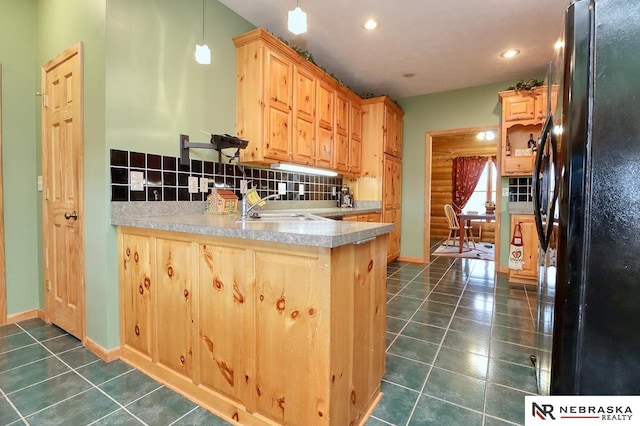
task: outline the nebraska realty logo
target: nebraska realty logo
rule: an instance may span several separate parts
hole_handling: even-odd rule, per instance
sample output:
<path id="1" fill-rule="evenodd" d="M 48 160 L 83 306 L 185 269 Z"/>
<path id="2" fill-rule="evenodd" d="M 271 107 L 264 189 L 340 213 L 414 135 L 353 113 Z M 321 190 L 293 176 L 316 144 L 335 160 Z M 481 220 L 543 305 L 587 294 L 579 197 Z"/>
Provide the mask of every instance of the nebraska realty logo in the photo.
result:
<path id="1" fill-rule="evenodd" d="M 559 425 L 565 425 L 569 424 L 576 425 L 592 424 L 601 422 L 612 423 L 640 424 L 640 396 L 525 396 L 525 426 L 553 423 Z"/>

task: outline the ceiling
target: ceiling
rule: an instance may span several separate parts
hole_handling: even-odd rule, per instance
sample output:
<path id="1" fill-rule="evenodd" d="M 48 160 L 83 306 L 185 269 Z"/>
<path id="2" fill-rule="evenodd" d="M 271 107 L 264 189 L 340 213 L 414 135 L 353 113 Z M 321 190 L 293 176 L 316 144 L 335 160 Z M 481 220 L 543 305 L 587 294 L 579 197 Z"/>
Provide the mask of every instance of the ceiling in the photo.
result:
<path id="1" fill-rule="evenodd" d="M 287 12 L 295 8 L 296 0 L 218 0 L 257 27 L 263 27 L 275 35 L 307 50 L 313 55 L 316 63 L 357 93 L 370 93 L 389 96 L 396 99 L 498 82 L 523 80 L 543 76 L 555 42 L 561 32 L 564 11 L 571 0 L 348 0 L 298 0 L 298 4 L 308 17 L 308 31 L 296 37 L 287 30 Z M 519 49 L 521 54 L 510 60 L 500 58 L 500 53 L 511 48 Z M 363 23 L 370 18 L 375 18 L 380 26 L 374 31 L 364 30 Z M 415 73 L 412 78 L 402 77 L 405 73 Z"/>

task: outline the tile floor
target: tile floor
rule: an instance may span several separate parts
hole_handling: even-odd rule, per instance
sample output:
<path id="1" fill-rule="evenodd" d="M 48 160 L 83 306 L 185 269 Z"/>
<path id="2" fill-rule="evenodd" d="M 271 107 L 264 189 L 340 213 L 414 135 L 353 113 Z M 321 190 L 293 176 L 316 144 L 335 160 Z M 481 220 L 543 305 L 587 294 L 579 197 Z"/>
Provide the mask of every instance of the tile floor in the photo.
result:
<path id="1" fill-rule="evenodd" d="M 524 423 L 524 396 L 537 392 L 535 371 L 529 358 L 537 344 L 550 349 L 550 335 L 534 333 L 534 320 L 537 311 L 536 294 L 526 289 L 510 287 L 504 278 L 494 279 L 494 263 L 486 261 L 437 257 L 429 265 L 395 262 L 388 266 L 387 345 L 386 371 L 382 385 L 384 396 L 367 423 L 368 426 L 389 425 L 504 425 Z M 36 319 L 0 327 L 0 425 L 209 425 L 213 426 L 229 424 L 120 361 L 106 364 L 80 346 L 80 342 L 56 327 Z"/>

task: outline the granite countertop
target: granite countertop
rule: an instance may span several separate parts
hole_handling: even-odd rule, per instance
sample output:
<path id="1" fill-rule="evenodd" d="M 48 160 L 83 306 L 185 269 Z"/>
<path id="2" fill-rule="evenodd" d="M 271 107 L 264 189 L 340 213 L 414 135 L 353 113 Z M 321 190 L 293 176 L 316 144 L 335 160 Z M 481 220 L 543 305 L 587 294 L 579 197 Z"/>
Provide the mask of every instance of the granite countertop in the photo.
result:
<path id="1" fill-rule="evenodd" d="M 135 211 L 144 208 L 143 203 L 135 203 L 134 210 L 132 206 L 115 206 L 112 202 L 112 211 L 111 224 L 116 225 L 197 234 L 314 246 L 331 248 L 353 243 L 388 233 L 393 230 L 393 224 L 328 220 L 323 217 L 343 215 L 363 214 L 381 211 L 377 206 L 365 206 L 353 208 L 321 207 L 312 207 L 292 210 L 288 209 L 276 209 L 262 210 L 263 213 L 273 214 L 294 212 L 300 214 L 321 216 L 315 220 L 262 221 L 238 221 L 238 214 L 222 215 L 207 215 L 203 213 L 195 213 L 192 206 L 182 209 L 153 202 L 155 215 L 147 215 Z"/>

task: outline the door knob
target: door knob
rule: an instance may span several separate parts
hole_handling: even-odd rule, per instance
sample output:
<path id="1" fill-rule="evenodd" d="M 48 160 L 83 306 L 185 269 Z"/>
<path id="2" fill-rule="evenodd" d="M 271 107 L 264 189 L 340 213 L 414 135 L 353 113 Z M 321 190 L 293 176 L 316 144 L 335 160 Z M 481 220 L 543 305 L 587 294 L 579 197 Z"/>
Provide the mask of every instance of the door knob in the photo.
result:
<path id="1" fill-rule="evenodd" d="M 72 219 L 77 220 L 78 216 L 77 210 L 76 212 L 75 209 L 72 213 L 66 212 L 64 215 L 65 219 L 69 220 Z"/>

